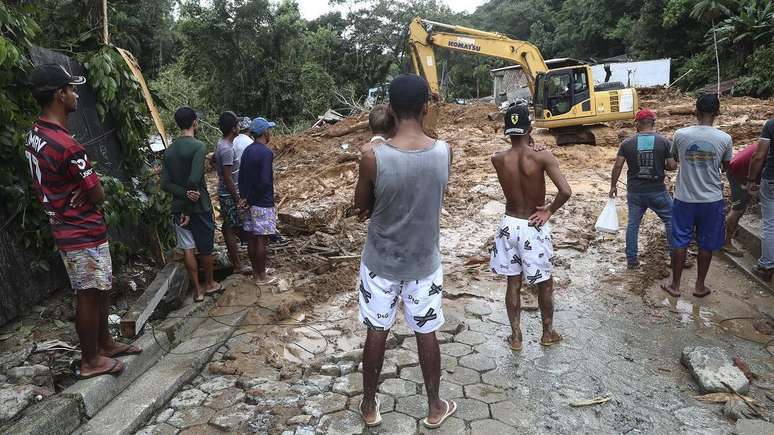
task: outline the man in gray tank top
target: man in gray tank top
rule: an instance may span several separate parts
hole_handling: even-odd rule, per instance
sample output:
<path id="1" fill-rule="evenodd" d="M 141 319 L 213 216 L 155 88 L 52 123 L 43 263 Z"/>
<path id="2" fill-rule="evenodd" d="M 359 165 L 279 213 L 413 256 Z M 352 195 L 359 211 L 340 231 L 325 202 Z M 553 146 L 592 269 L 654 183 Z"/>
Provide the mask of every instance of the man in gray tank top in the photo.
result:
<path id="1" fill-rule="evenodd" d="M 443 277 L 439 245 L 440 215 L 452 158 L 448 144 L 424 135 L 422 122 L 428 108 L 429 88 L 425 79 L 415 75 L 400 75 L 390 85 L 390 112 L 396 120 L 395 134 L 388 141 L 365 151 L 361 161 L 355 196 L 355 206 L 362 221 L 371 217 L 362 257 L 359 287 L 359 319 L 368 329 L 363 358 L 363 399 L 358 408 L 367 427 L 376 426 L 382 423 L 376 391 L 384 357 L 386 338 L 395 321 L 399 304 L 403 301 L 405 323 L 415 332 L 420 363 L 427 392 L 429 413 L 422 423 L 429 428 L 437 428 L 458 409 L 455 402 L 439 399 L 440 370 L 440 351 L 435 332 L 445 323 L 442 309 Z"/>

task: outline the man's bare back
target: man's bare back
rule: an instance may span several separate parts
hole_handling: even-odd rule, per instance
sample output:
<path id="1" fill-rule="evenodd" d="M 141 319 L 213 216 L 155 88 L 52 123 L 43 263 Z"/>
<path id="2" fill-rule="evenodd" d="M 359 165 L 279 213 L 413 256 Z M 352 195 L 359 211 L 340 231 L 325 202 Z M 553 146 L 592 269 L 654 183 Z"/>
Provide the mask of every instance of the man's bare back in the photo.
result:
<path id="1" fill-rule="evenodd" d="M 560 170 L 557 159 L 548 151 L 536 151 L 525 145 L 514 144 L 510 149 L 495 153 L 492 157 L 492 163 L 496 170 L 501 187 L 506 198 L 506 214 L 513 217 L 532 220 L 540 218 L 542 225 L 548 218 L 543 219 L 540 212 L 550 211 L 549 216 L 559 208 L 570 196 L 570 188 Z M 546 172 L 560 191 L 557 197 L 561 202 L 557 203 L 555 208 L 545 207 L 545 176 Z"/>

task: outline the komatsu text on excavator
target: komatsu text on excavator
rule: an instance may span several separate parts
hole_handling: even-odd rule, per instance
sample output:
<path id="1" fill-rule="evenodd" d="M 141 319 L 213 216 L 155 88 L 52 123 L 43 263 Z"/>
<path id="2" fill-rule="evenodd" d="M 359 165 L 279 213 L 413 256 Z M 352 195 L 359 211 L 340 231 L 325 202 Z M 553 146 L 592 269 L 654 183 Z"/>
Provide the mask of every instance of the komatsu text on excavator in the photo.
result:
<path id="1" fill-rule="evenodd" d="M 633 120 L 638 104 L 636 89 L 610 83 L 594 84 L 591 65 L 583 65 L 548 69 L 539 49 L 529 42 L 511 39 L 501 34 L 429 21 L 418 17 L 413 19 L 409 27 L 409 40 L 412 60 L 415 71 L 427 79 L 433 94 L 440 94 L 434 51 L 435 46 L 473 54 L 501 58 L 520 65 L 527 79 L 533 100 L 535 126 L 560 131 L 614 120 Z"/>

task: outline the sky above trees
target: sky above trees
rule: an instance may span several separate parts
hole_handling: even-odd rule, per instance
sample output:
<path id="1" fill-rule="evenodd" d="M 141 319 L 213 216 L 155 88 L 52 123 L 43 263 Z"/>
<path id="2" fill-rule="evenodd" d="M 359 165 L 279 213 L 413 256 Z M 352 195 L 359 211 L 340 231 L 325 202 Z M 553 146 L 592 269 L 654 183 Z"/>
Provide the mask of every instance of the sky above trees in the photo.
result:
<path id="1" fill-rule="evenodd" d="M 297 0 L 299 5 L 299 9 L 303 18 L 310 20 L 314 19 L 335 9 L 344 12 L 348 11 L 351 5 L 330 6 L 326 0 Z M 455 12 L 465 12 L 472 13 L 477 7 L 486 2 L 486 0 L 445 0 L 445 3 Z"/>

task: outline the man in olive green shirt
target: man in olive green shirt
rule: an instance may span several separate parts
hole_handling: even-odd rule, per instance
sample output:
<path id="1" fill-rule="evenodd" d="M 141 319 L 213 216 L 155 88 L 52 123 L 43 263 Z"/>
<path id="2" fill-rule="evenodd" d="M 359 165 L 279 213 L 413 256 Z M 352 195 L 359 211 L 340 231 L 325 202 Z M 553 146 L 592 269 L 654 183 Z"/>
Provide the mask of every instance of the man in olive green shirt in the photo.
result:
<path id="1" fill-rule="evenodd" d="M 213 278 L 214 223 L 211 203 L 204 176 L 204 167 L 206 146 L 194 137 L 199 124 L 195 111 L 189 107 L 180 107 L 175 114 L 175 120 L 182 133 L 164 153 L 161 181 L 162 188 L 173 195 L 172 210 L 177 239 L 177 248 L 184 251 L 185 264 L 195 291 L 195 302 L 204 301 L 204 296 L 218 292 L 223 288 Z M 203 291 L 198 278 L 198 266 L 195 254 L 197 250 L 205 271 L 205 290 Z"/>

